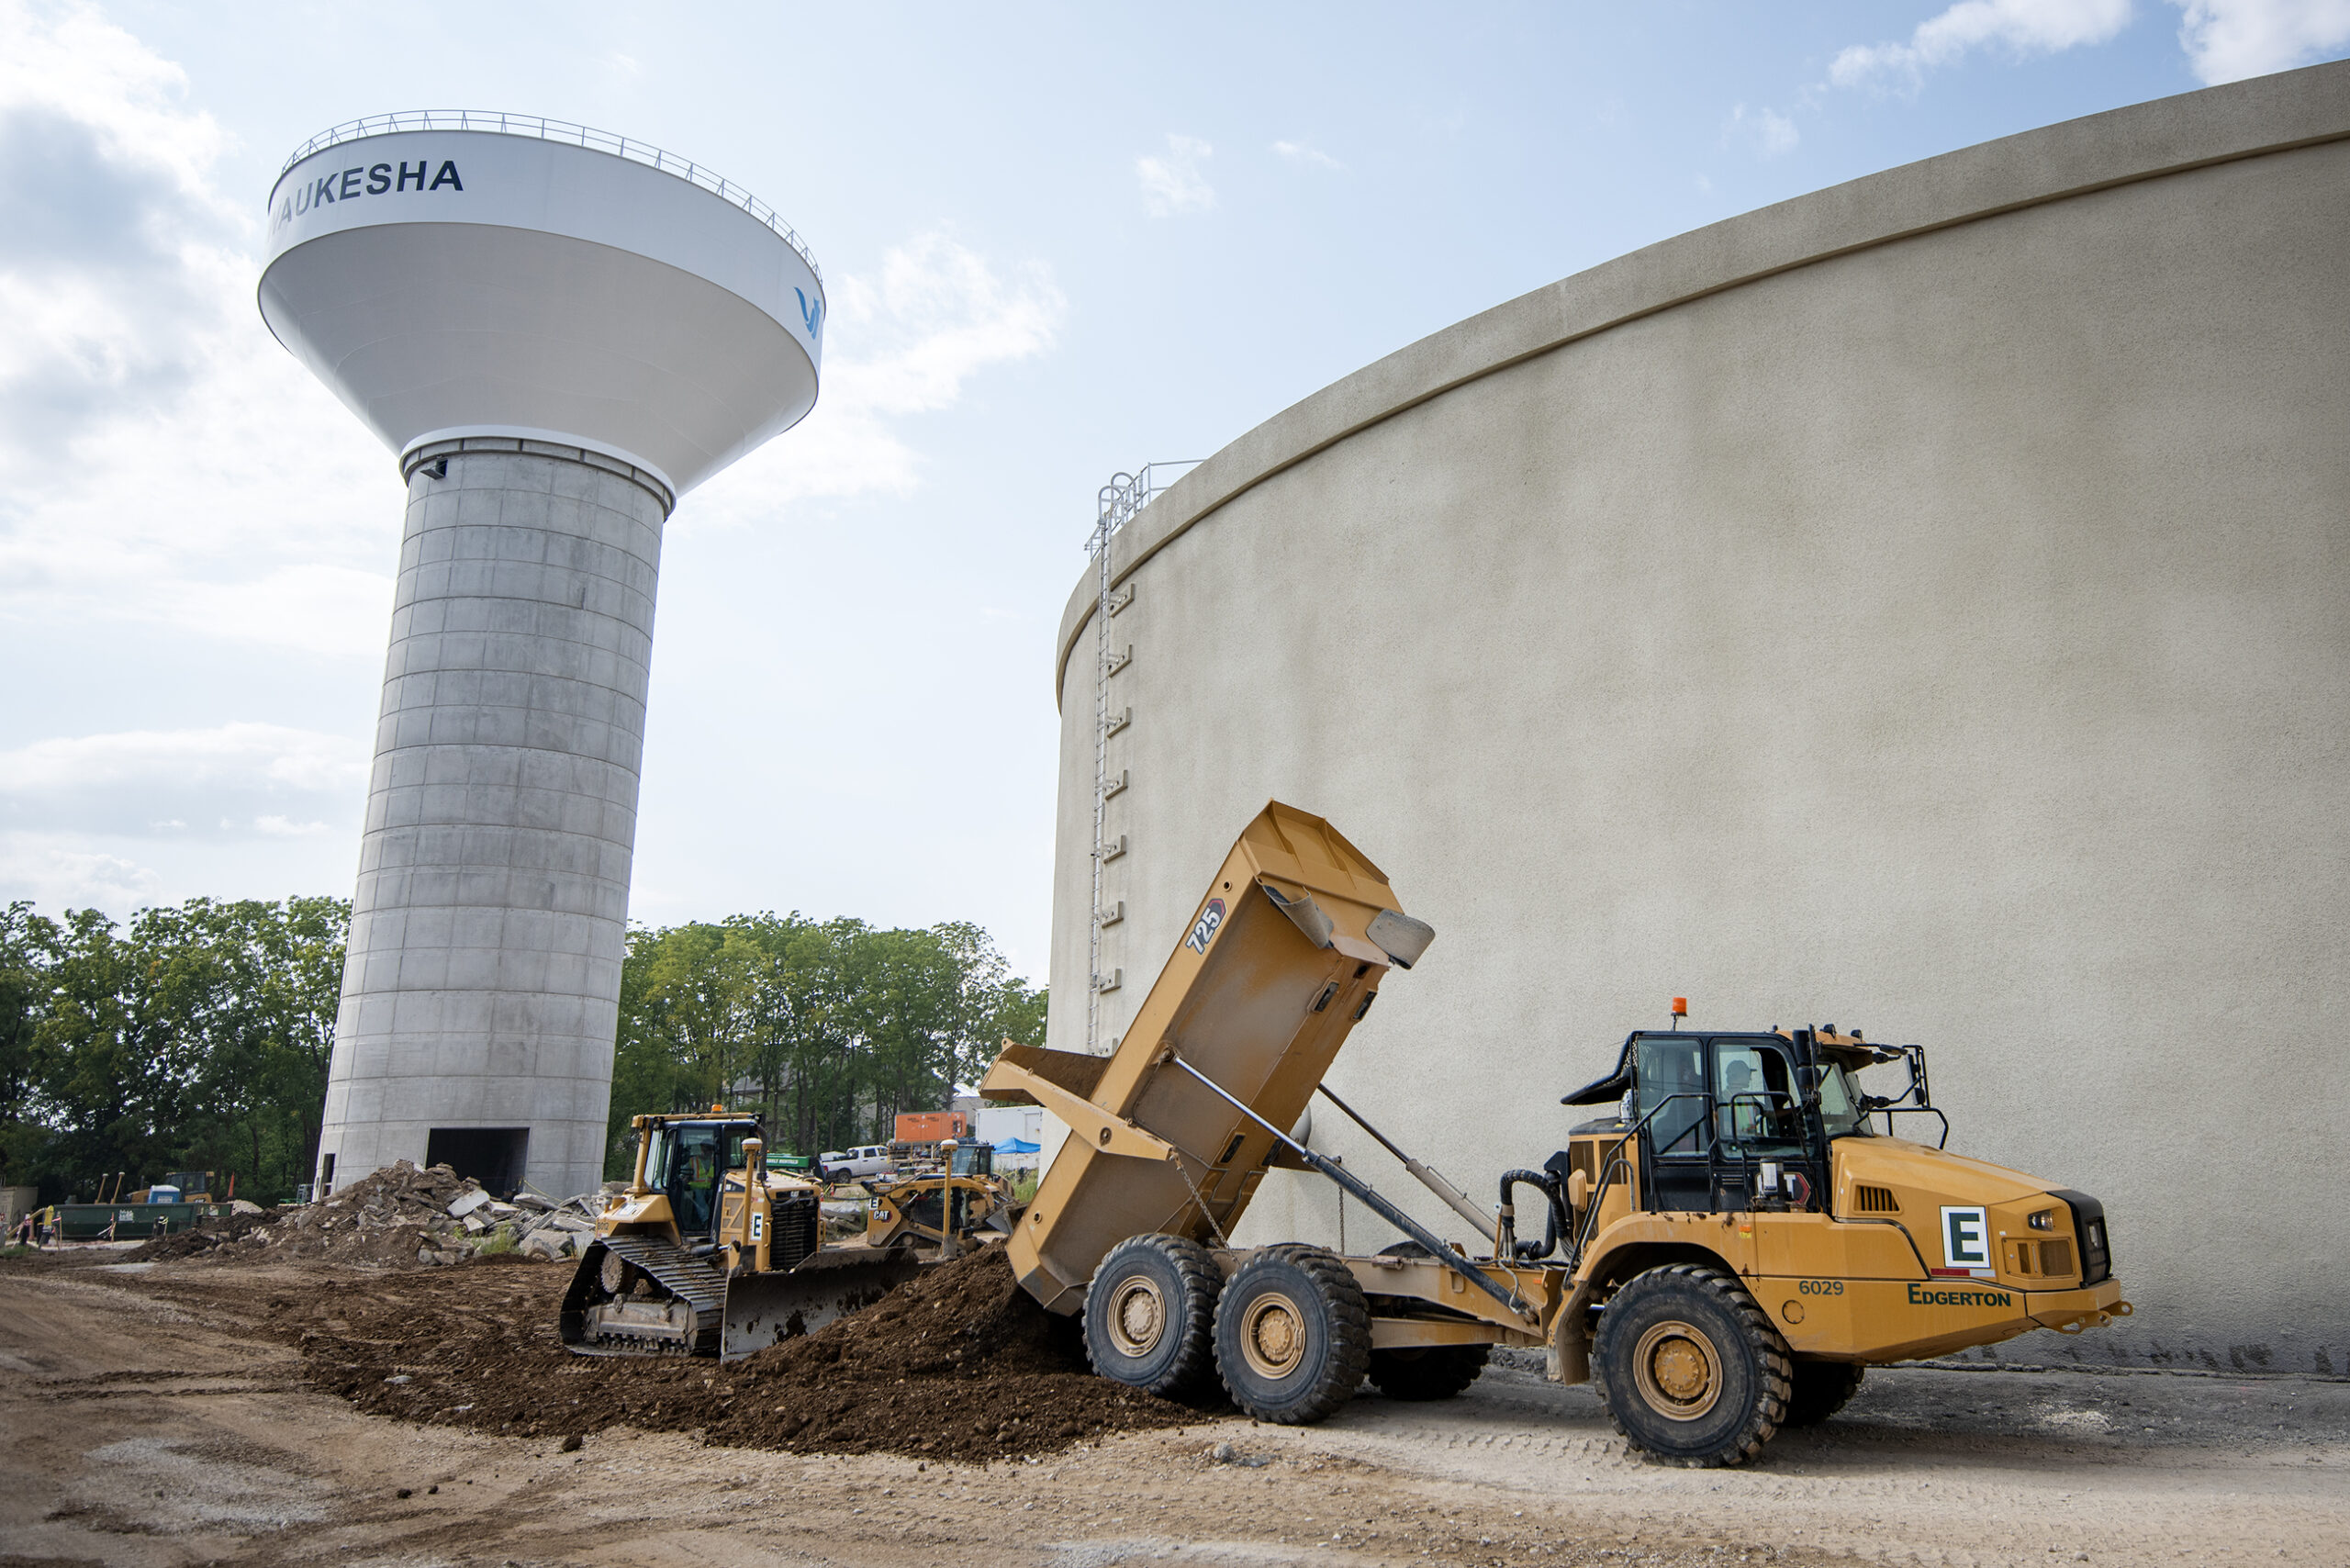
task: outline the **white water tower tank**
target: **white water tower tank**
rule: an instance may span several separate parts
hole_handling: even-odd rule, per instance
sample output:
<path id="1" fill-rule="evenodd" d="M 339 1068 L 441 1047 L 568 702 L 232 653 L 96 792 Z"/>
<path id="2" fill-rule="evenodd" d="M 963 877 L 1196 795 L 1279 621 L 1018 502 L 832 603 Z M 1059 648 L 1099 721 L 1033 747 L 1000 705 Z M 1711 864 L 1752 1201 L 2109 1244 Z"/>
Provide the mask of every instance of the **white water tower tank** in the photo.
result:
<path id="1" fill-rule="evenodd" d="M 592 1188 L 602 1171 L 661 531 L 680 495 L 806 415 L 817 397 L 825 297 L 812 257 L 769 207 L 692 162 L 616 136 L 535 118 L 436 111 L 356 121 L 297 149 L 272 191 L 260 308 L 270 328 L 397 455 L 408 498 L 376 746 L 317 1174 L 337 1187 L 400 1159 L 449 1161 L 494 1188 L 532 1184 L 556 1197 Z"/>

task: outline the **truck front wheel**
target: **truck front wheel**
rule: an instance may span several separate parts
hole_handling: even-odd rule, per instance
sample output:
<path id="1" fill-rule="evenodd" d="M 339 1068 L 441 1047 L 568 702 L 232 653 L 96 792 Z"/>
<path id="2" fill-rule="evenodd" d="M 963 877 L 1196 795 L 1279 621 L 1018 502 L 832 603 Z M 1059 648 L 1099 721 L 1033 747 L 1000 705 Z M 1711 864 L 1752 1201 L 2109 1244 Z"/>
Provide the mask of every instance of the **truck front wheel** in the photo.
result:
<path id="1" fill-rule="evenodd" d="M 1195 1242 L 1168 1234 L 1133 1237 L 1114 1247 L 1098 1268 L 1087 1292 L 1083 1317 L 1088 1358 L 1099 1374 L 1157 1394 L 1179 1394 L 1205 1381 L 1214 1368 L 1213 1338 L 1221 1273 L 1206 1249 Z"/>
<path id="2" fill-rule="evenodd" d="M 1635 1446 L 1666 1462 L 1695 1467 L 1736 1465 L 1754 1458 L 1783 1423 L 1791 1392 L 1792 1361 L 1783 1340 L 1751 1296 L 1731 1275 L 1716 1267 L 1680 1262 L 1635 1275 L 1606 1305 L 1595 1335 L 1594 1364 L 1599 1392 L 1617 1429 Z"/>

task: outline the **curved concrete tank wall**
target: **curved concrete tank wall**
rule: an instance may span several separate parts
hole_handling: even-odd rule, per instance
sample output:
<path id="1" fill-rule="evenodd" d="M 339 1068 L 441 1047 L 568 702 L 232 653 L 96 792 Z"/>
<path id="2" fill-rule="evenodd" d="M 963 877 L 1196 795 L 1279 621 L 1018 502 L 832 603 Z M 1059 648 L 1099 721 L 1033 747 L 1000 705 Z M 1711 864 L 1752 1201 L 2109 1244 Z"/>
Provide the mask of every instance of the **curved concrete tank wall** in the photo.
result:
<path id="1" fill-rule="evenodd" d="M 2001 1355 L 2350 1372 L 2349 1221 L 2324 1175 L 2350 1162 L 2342 1091 L 2350 882 L 2350 64 L 2334 64 L 2148 104 L 1969 149 L 1728 220 L 1566 279 L 1416 343 L 1268 420 L 1191 474 L 1117 536 L 1113 570 L 1136 598 L 1110 624 L 1134 660 L 1114 677 L 1113 835 L 1130 844 L 1105 879 L 1127 917 L 1103 933 L 1105 1047 L 1174 944 L 1222 845 L 1270 796 L 1326 815 L 1375 858 L 1439 939 L 1340 1056 L 1332 1086 L 1481 1197 L 1505 1166 L 1539 1162 L 1581 1114 L 1557 1103 L 1684 993 L 1701 1027 L 1833 1023 L 1927 1046 L 1954 1146 L 2101 1196 L 2136 1318 L 2079 1339 L 2031 1336 Z M 1065 614 L 1051 1044 L 1083 1049 L 1092 767 L 1091 576 Z M 1327 1184 L 1277 1173 L 1249 1217 L 1249 1238 L 1338 1239 Z M 1315 1136 L 1375 1178 L 1386 1159 L 1329 1116 Z M 1398 1173 L 1380 1183 L 1436 1224 L 1449 1218 Z M 1390 1240 L 1356 1208 L 1348 1244 Z"/>

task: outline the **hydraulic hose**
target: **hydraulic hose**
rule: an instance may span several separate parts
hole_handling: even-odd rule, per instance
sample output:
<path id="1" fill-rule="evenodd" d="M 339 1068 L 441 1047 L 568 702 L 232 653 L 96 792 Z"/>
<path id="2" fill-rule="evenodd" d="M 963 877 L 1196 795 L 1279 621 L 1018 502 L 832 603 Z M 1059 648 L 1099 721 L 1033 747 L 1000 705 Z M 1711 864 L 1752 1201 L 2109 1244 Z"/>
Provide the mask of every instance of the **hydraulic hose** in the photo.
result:
<path id="1" fill-rule="evenodd" d="M 1561 1178 L 1550 1172 L 1520 1169 L 1505 1171 L 1500 1178 L 1499 1199 L 1503 1229 L 1510 1234 L 1510 1254 L 1517 1260 L 1534 1260 L 1548 1257 L 1555 1251 L 1561 1233 L 1571 1233 L 1572 1226 L 1565 1215 Z M 1545 1234 L 1541 1243 L 1515 1240 L 1513 1187 L 1520 1183 L 1536 1187 L 1545 1197 Z"/>

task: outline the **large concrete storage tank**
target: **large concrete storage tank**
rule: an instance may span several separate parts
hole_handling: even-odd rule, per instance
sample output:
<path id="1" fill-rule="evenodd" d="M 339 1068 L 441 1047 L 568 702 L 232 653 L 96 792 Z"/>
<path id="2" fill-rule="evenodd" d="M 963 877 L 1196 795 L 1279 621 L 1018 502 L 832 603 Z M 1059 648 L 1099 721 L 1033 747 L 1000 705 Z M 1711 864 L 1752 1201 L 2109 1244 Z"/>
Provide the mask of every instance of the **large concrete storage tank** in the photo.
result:
<path id="1" fill-rule="evenodd" d="M 540 118 L 436 111 L 352 122 L 297 149 L 273 190 L 260 308 L 271 329 L 397 456 L 408 502 L 355 904 L 320 1144 L 319 1181 L 344 1183 L 394 1159 L 447 1160 L 497 1188 L 525 1181 L 560 1196 L 601 1178 L 662 527 L 681 494 L 804 416 L 816 398 L 824 294 L 811 257 L 772 210 L 696 164 L 627 140 Z"/>
<path id="2" fill-rule="evenodd" d="M 1562 1145 L 1561 1093 L 1601 1074 L 1629 1028 L 1660 1025 L 1675 992 L 1718 1026 L 1833 1023 L 1927 1046 L 1960 1145 L 2099 1195 L 2137 1317 L 2080 1340 L 2020 1340 L 2009 1354 L 2350 1372 L 2350 1318 L 2339 1281 L 2350 1219 L 2303 1176 L 2350 1165 L 2339 1043 L 2350 1031 L 2350 64 L 2332 64 L 2147 104 L 1972 148 L 1729 219 L 1568 278 L 1405 348 L 1249 431 L 1155 500 L 1114 538 L 1112 697 L 1111 799 L 1101 970 L 1143 979 L 1101 997 L 1104 1049 L 1172 946 L 1232 830 L 1273 796 L 1340 820 L 1440 937 L 1338 1059 L 1333 1087 L 1472 1191 Z M 1084 1048 L 1094 754 L 1094 578 L 1071 596 L 1059 637 L 1062 740 L 1050 1044 Z M 1331 1193 L 1287 1176 L 1251 1213 L 1255 1232 L 1336 1239 Z M 1316 1121 L 1316 1137 L 1373 1170 L 1384 1157 Z"/>

